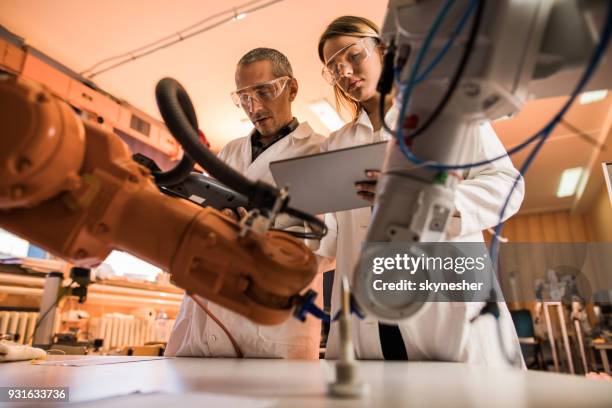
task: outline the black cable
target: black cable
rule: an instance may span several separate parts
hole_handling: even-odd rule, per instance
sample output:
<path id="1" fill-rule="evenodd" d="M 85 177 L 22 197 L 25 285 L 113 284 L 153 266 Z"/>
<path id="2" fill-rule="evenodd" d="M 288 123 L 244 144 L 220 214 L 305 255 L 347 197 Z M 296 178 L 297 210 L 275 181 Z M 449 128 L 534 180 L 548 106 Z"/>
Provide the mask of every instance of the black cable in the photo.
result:
<path id="1" fill-rule="evenodd" d="M 197 30 L 195 32 L 183 35 L 179 35 L 177 39 L 163 43 L 151 49 L 147 50 L 135 55 L 128 53 L 124 59 L 107 67 L 91 73 L 87 76 L 90 80 L 99 75 L 136 60 L 166 48 L 195 36 L 232 21 L 236 18 L 235 14 Z M 241 10 L 241 13 L 249 14 L 277 3 L 283 0 L 272 0 L 264 4 L 247 9 Z M 152 46 L 165 39 L 163 39 L 150 44 Z M 138 49 L 149 48 L 150 47 L 145 46 Z M 108 60 L 113 60 L 117 58 L 111 58 Z M 244 7 L 244 5 L 242 5 L 237 8 Z"/>
<path id="2" fill-rule="evenodd" d="M 312 232 L 308 232 L 290 231 L 283 230 L 281 231 L 287 233 L 297 238 L 306 239 L 310 239 L 319 240 L 323 238 L 327 233 L 328 229 L 325 223 L 318 218 L 314 216 L 291 207 L 287 207 L 286 209 L 281 211 L 286 214 L 300 219 L 304 221 L 309 226 L 314 230 Z"/>
<path id="3" fill-rule="evenodd" d="M 192 158 L 212 176 L 228 187 L 248 198 L 250 207 L 268 211 L 274 207 L 279 196 L 279 189 L 266 183 L 259 181 L 253 182 L 236 171 L 222 161 L 200 142 L 199 136 L 190 122 L 189 113 L 194 111 L 189 95 L 179 82 L 171 78 L 164 78 L 156 85 L 156 99 L 161 114 L 170 132 L 182 146 L 186 154 Z M 297 237 L 307 239 L 320 239 L 328 232 L 324 222 L 313 216 L 293 208 L 285 207 L 279 211 L 298 218 L 314 227 L 316 231 L 303 233 L 297 232 L 283 231 Z M 192 118 L 196 116 L 194 112 Z"/>
<path id="4" fill-rule="evenodd" d="M 186 179 L 190 175 L 193 170 L 195 162 L 186 152 L 183 152 L 183 156 L 177 165 L 173 168 L 165 172 L 152 172 L 156 185 L 162 187 L 172 186 L 180 183 Z"/>
<path id="5" fill-rule="evenodd" d="M 175 167 L 165 172 L 152 172 L 155 182 L 159 186 L 173 186 L 185 180 L 191 173 L 195 164 L 195 162 L 185 150 L 181 159 Z M 187 118 L 194 131 L 198 132 L 199 127 L 196 113 L 192 103 L 188 98 L 186 100 L 179 98 L 178 102 Z M 158 108 L 163 116 L 161 105 L 160 107 L 158 99 Z"/>
<path id="6" fill-rule="evenodd" d="M 171 78 L 164 78 L 156 85 L 156 100 L 162 116 L 168 128 L 172 134 L 181 145 L 187 154 L 192 158 L 212 176 L 233 190 L 248 197 L 255 207 L 262 208 L 272 208 L 278 195 L 278 190 L 271 185 L 261 182 L 253 182 L 224 163 L 200 142 L 198 133 L 193 129 L 182 106 L 193 108 L 188 94 L 179 82 Z"/>
<path id="7" fill-rule="evenodd" d="M 28 345 L 27 344 L 34 339 L 36 332 L 40 325 L 45 319 L 50 312 L 56 307 L 64 295 L 64 291 L 70 288 L 75 282 L 74 278 L 68 285 L 68 286 L 64 288 L 60 288 L 60 291 L 54 303 L 45 311 L 40 319 L 36 323 L 32 333 L 24 344 Z"/>
<path id="8" fill-rule="evenodd" d="M 440 115 L 452 97 L 458 86 L 468 63 L 470 57 L 473 51 L 481 24 L 485 6 L 485 0 L 479 0 L 476 13 L 463 54 L 462 53 L 461 59 L 446 91 L 439 103 L 431 114 L 423 124 L 411 134 L 407 136 L 408 140 L 413 140 L 424 133 Z"/>

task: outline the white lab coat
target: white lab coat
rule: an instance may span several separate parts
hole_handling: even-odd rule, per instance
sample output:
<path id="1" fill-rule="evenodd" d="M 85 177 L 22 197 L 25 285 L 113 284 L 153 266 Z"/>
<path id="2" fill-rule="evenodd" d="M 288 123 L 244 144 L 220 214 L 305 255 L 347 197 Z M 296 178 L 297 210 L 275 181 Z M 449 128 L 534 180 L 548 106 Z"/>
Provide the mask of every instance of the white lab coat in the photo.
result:
<path id="1" fill-rule="evenodd" d="M 311 318 L 304 323 L 292 318 L 277 326 L 268 326 L 256 324 L 242 316 L 208 301 L 209 310 L 223 323 L 239 345 L 245 357 L 278 358 L 318 358 L 320 338 L 320 322 Z M 261 180 L 268 183 L 275 184 L 268 165 L 272 161 L 310 154 L 318 152 L 324 137 L 315 133 L 307 123 L 303 122 L 290 134 L 275 143 L 263 152 L 252 163 L 251 135 L 231 141 L 219 152 L 219 157 L 233 168 L 252 180 Z M 225 333 L 191 298 L 185 296 L 178 315 L 165 352 L 165 356 L 235 357 L 236 353 Z M 318 275 L 311 287 L 321 293 L 322 281 Z"/>
<path id="2" fill-rule="evenodd" d="M 436 360 L 470 362 L 491 365 L 507 365 L 499 351 L 499 344 L 492 316 L 484 316 L 472 325 L 468 321 L 480 311 L 482 303 L 458 303 L 429 303 L 408 320 L 399 324 L 409 360 Z M 449 241 L 483 242 L 482 230 L 496 225 L 503 202 L 518 173 L 509 159 L 505 158 L 485 166 L 471 169 L 457 189 L 455 204 L 461 217 L 452 219 L 449 236 Z M 341 276 L 346 275 L 351 279 L 371 218 L 371 208 L 365 208 L 327 214 L 325 219 L 329 232 L 316 252 L 319 256 L 336 258 L 336 270 L 332 294 L 332 316 L 339 310 L 339 289 Z M 366 113 L 362 112 L 358 119 L 331 134 L 322 146 L 323 151 L 388 140 L 390 135 L 383 131 L 375 132 Z M 361 321 L 354 316 L 352 325 L 353 337 L 357 357 L 364 359 L 383 359 L 379 337 L 377 320 L 371 316 Z M 506 151 L 489 124 L 483 124 L 473 161 L 498 156 Z M 505 344 L 510 353 L 515 350 L 521 353 L 517 336 L 505 302 L 500 304 L 502 326 Z M 328 341 L 326 358 L 338 358 L 338 324 L 332 324 Z M 521 179 L 507 209 L 506 219 L 519 209 L 524 193 L 524 185 Z M 398 113 L 395 106 L 386 114 L 386 123 L 396 123 Z"/>

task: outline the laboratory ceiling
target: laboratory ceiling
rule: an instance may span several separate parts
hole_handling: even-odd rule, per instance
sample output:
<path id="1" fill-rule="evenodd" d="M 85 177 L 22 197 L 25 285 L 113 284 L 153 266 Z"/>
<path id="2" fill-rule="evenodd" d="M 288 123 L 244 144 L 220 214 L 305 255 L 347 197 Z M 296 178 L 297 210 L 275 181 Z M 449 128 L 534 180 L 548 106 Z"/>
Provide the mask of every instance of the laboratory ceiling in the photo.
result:
<path id="1" fill-rule="evenodd" d="M 95 76 L 93 80 L 99 87 L 159 118 L 154 99 L 154 86 L 161 77 L 169 76 L 178 79 L 187 89 L 196 107 L 201 126 L 216 151 L 229 141 L 245 134 L 251 126 L 243 112 L 234 106 L 229 95 L 234 88 L 234 67 L 239 58 L 250 49 L 261 46 L 276 48 L 288 56 L 299 84 L 298 96 L 294 106 L 294 114 L 301 120 L 310 122 L 314 129 L 325 135 L 330 131 L 309 108 L 310 103 L 324 98 L 333 103 L 332 91 L 320 76 L 321 67 L 317 53 L 317 40 L 325 26 L 337 16 L 348 14 L 363 16 L 381 24 L 388 0 L 284 0 L 248 2 L 247 8 L 272 3 L 266 7 L 243 16 L 236 9 L 236 19 L 157 52 Z M 246 1 L 178 0 L 107 0 L 103 1 L 59 0 L 0 0 L 0 24 L 26 40 L 30 44 L 77 72 L 84 71 L 101 60 L 121 54 L 178 32 L 215 14 L 244 5 Z M 575 197 L 558 199 L 555 194 L 561 172 L 567 167 L 584 166 L 598 170 L 599 160 L 611 160 L 612 147 L 610 107 L 612 96 L 589 105 L 576 105 L 568 115 L 568 122 L 590 137 L 607 146 L 603 151 L 577 132 L 564 127 L 558 127 L 527 177 L 527 196 L 523 206 L 524 212 L 577 208 L 580 200 Z M 564 97 L 529 101 L 524 111 L 512 119 L 495 123 L 495 127 L 506 147 L 511 147 L 530 134 L 558 109 Z M 584 200 L 599 190 L 601 179 L 590 182 L 595 186 L 585 188 Z M 514 159 L 517 166 L 524 160 L 525 154 L 519 154 Z M 219 21 L 218 17 L 198 27 L 205 27 Z"/>

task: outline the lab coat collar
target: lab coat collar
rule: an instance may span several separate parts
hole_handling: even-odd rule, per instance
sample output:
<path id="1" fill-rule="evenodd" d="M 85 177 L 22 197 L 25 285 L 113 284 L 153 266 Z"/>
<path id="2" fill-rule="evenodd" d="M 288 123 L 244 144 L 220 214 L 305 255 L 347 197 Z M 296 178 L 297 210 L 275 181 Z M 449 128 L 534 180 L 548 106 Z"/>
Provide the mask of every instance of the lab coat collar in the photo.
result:
<path id="1" fill-rule="evenodd" d="M 248 165 L 249 169 L 253 165 L 257 165 L 262 162 L 269 161 L 269 156 L 277 153 L 279 149 L 285 149 L 296 144 L 301 144 L 298 140 L 306 139 L 310 137 L 315 133 L 307 122 L 301 122 L 293 132 L 275 142 L 260 154 L 252 162 L 251 138 L 252 132 L 250 133 L 244 146 L 243 155 L 249 158 Z"/>
<path id="2" fill-rule="evenodd" d="M 289 137 L 297 139 L 304 139 L 310 137 L 314 132 L 313 130 L 307 122 L 301 122 L 294 131 L 287 135 L 286 137 Z M 247 136 L 249 150 L 251 147 L 251 138 L 253 133 L 257 130 L 253 129 Z M 366 118 L 367 120 L 367 113 Z"/>
<path id="3" fill-rule="evenodd" d="M 395 122 L 397 121 L 398 113 L 398 107 L 394 103 L 385 115 L 385 121 L 391 128 L 395 128 Z M 361 109 L 360 116 L 355 120 L 355 125 L 359 125 L 367 127 L 373 133 L 373 126 L 365 109 Z"/>
<path id="4" fill-rule="evenodd" d="M 368 127 L 372 132 L 373 130 L 373 126 L 366 111 L 362 108 L 360 113 L 357 119 L 356 120 L 356 125 L 360 125 Z"/>
<path id="5" fill-rule="evenodd" d="M 304 139 L 310 137 L 314 132 L 313 130 L 308 123 L 309 122 L 303 122 L 298 125 L 298 127 L 292 133 L 287 136 L 297 139 Z"/>

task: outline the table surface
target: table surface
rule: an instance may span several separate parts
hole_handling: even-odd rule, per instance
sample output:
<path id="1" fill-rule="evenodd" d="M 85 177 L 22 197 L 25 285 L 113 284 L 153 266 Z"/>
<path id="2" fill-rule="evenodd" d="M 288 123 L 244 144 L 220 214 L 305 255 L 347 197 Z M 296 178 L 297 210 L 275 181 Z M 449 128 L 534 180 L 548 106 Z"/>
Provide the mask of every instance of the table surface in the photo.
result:
<path id="1" fill-rule="evenodd" d="M 368 384 L 369 391 L 366 396 L 356 400 L 333 399 L 326 396 L 327 381 L 334 378 L 333 362 L 317 361 L 256 360 L 185 358 L 74 367 L 66 366 L 40 366 L 26 362 L 0 363 L 0 386 L 69 387 L 70 402 L 94 401 L 87 406 L 126 406 L 122 396 L 137 392 L 144 393 L 131 396 L 129 406 L 166 406 L 168 400 L 184 408 L 211 398 L 225 396 L 231 400 L 213 404 L 202 403 L 198 406 L 237 406 L 236 398 L 244 398 L 239 406 L 310 407 L 397 407 L 401 406 L 420 407 L 491 407 L 612 407 L 612 382 L 594 380 L 562 374 L 482 367 L 456 363 L 359 361 L 360 378 Z M 75 356 L 50 356 L 49 359 L 75 359 Z M 153 404 L 141 402 L 153 396 Z"/>

